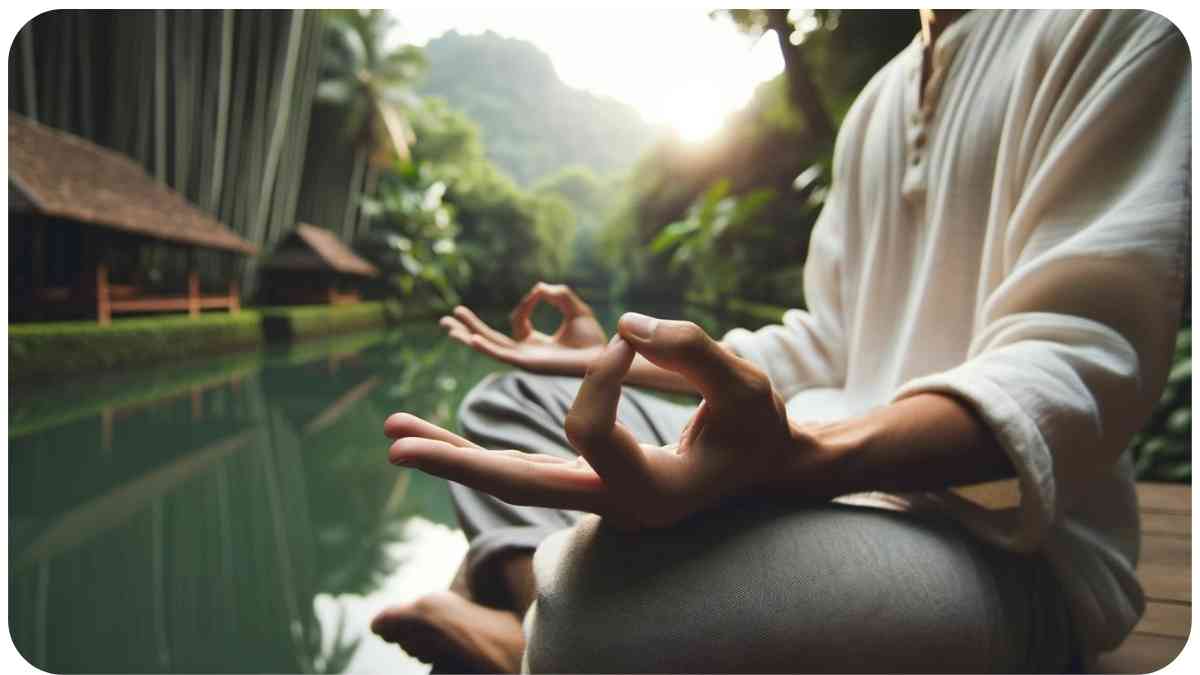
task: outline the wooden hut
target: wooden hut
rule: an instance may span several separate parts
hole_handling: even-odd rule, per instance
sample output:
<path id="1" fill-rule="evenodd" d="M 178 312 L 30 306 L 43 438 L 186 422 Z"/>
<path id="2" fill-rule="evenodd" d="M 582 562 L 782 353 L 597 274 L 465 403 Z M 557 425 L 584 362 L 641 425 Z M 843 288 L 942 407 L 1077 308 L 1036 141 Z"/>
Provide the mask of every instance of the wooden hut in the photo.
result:
<path id="1" fill-rule="evenodd" d="M 338 304 L 359 302 L 364 280 L 378 276 L 378 271 L 373 265 L 356 254 L 330 231 L 310 224 L 301 223 L 282 240 L 274 252 L 260 264 L 260 284 L 265 302 L 272 304 Z"/>
<path id="2" fill-rule="evenodd" d="M 9 111 L 9 210 L 10 316 L 15 319 L 76 318 L 93 315 L 104 325 L 114 313 L 187 311 L 194 318 L 202 309 L 221 308 L 236 313 L 240 306 L 236 279 L 240 257 L 257 253 L 257 248 L 156 180 L 131 158 L 68 133 L 47 127 Z M 207 257 L 202 274 L 196 260 Z"/>

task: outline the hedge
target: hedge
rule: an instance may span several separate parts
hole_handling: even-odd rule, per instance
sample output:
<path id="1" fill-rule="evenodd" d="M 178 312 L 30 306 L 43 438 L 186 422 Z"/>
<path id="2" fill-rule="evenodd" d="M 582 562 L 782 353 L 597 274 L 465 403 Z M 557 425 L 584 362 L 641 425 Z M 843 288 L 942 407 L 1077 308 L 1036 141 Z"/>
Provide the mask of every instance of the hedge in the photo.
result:
<path id="1" fill-rule="evenodd" d="M 385 302 L 373 302 L 331 306 L 261 307 L 263 335 L 271 342 L 294 340 L 323 335 L 351 332 L 383 325 L 391 321 L 394 312 Z"/>
<path id="2" fill-rule="evenodd" d="M 195 357 L 257 349 L 266 342 L 284 342 L 330 334 L 350 332 L 386 324 L 392 312 L 382 303 L 361 303 L 352 305 L 324 306 L 275 307 L 241 311 L 237 314 L 207 313 L 195 318 L 179 315 L 117 319 L 104 327 L 90 321 L 80 321 L 9 325 L 9 382 L 23 382 L 37 379 L 149 366 Z"/>
<path id="3" fill-rule="evenodd" d="M 237 314 L 219 313 L 203 314 L 195 319 L 185 316 L 119 319 L 106 326 L 84 321 L 9 325 L 9 381 L 154 365 L 191 356 L 210 355 L 255 348 L 262 342 L 259 312 L 244 309 Z"/>

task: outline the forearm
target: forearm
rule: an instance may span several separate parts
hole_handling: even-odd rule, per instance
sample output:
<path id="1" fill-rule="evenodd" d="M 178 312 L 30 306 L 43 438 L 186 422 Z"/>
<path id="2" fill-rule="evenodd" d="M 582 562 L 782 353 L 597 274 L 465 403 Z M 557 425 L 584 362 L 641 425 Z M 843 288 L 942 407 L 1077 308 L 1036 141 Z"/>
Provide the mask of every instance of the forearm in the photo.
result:
<path id="1" fill-rule="evenodd" d="M 853 419 L 822 425 L 792 427 L 798 450 L 795 463 L 784 472 L 782 489 L 792 494 L 800 493 L 828 498 L 863 491 L 907 492 L 945 489 L 950 486 L 972 484 L 1014 477 L 1015 473 L 1007 455 L 989 428 L 966 403 L 948 396 L 929 393 L 906 398 Z"/>

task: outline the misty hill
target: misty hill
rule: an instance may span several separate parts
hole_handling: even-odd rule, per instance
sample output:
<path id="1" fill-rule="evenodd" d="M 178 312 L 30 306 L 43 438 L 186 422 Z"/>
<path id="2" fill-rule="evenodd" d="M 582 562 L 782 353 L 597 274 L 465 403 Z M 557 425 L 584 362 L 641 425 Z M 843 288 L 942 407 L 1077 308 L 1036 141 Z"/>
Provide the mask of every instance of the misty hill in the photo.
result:
<path id="1" fill-rule="evenodd" d="M 488 157 L 526 186 L 566 165 L 581 164 L 601 173 L 630 167 L 655 137 L 655 129 L 646 124 L 630 105 L 568 86 L 559 79 L 548 56 L 531 43 L 501 36 L 490 31 L 480 35 L 464 35 L 451 31 L 429 42 L 424 51 L 430 64 L 428 74 L 420 89 L 421 93 L 441 97 L 476 121 L 481 127 Z"/>

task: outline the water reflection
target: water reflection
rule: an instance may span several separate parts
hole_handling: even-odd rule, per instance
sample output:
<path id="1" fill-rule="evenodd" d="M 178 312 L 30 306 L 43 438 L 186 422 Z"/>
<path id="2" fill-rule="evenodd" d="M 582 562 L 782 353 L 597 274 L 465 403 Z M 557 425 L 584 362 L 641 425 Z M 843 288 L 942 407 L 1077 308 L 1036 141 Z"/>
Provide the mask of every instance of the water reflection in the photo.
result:
<path id="1" fill-rule="evenodd" d="M 441 337 L 432 321 L 397 329 L 298 345 L 286 350 L 214 359 L 126 378 L 10 392 L 10 628 L 16 647 L 35 665 L 53 672 L 424 672 L 429 669 L 368 633 L 369 619 L 385 605 L 447 587 L 466 548 L 444 481 L 387 465 L 381 423 L 391 411 L 407 410 L 448 428 L 467 389 L 498 365 Z M 688 313 L 715 335 L 725 324 L 712 314 Z M 621 308 L 608 307 L 600 313 L 610 332 Z M 534 321 L 546 330 L 554 315 L 546 309 Z M 651 312 L 668 318 L 679 313 L 659 309 Z"/>
<path id="2" fill-rule="evenodd" d="M 35 665 L 54 672 L 340 672 L 347 669 L 422 672 L 428 669 L 367 634 L 370 615 L 384 604 L 446 586 L 465 547 L 443 482 L 386 465 L 380 424 L 389 412 L 404 408 L 448 425 L 468 387 L 497 366 L 438 337 L 431 325 L 300 345 L 290 350 L 218 360 L 128 380 L 10 394 L 10 626 L 16 647 Z"/>

